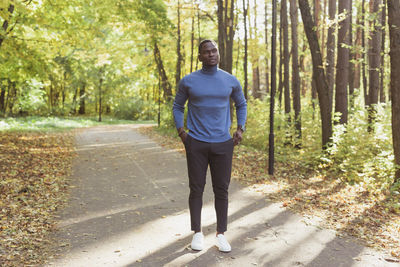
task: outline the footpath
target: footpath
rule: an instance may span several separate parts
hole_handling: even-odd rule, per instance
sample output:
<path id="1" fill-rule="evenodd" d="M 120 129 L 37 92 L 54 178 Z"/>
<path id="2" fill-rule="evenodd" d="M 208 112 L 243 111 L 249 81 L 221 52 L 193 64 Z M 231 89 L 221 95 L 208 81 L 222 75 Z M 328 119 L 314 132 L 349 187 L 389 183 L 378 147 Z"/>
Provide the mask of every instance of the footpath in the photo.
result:
<path id="1" fill-rule="evenodd" d="M 215 232 L 216 225 L 211 182 L 208 176 L 203 202 L 202 224 L 205 237 L 205 250 L 198 252 L 190 250 L 191 237 L 188 204 L 188 186 L 186 161 L 183 154 L 164 148 L 135 130 L 141 125 L 113 125 L 88 128 L 77 131 L 76 138 L 78 156 L 76 157 L 71 178 L 71 193 L 69 203 L 61 213 L 56 236 L 58 256 L 48 266 L 94 267 L 101 266 L 258 266 L 282 267 L 287 266 L 320 266 L 324 267 L 353 266 L 366 267 L 379 266 L 399 266 L 398 264 L 385 261 L 383 256 L 378 252 L 360 245 L 355 239 L 339 237 L 334 231 L 324 229 L 318 226 L 318 222 L 303 218 L 283 208 L 282 204 L 266 201 L 263 195 L 233 180 L 230 188 L 229 221 L 226 236 L 232 247 L 232 253 L 220 253 L 216 247 Z"/>

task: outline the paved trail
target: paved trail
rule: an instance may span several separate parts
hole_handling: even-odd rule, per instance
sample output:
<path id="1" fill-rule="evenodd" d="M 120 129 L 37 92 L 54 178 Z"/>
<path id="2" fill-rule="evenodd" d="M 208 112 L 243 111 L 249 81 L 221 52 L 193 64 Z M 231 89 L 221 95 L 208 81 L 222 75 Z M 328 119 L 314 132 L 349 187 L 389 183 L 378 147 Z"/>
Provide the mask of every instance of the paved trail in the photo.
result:
<path id="1" fill-rule="evenodd" d="M 379 253 L 359 245 L 353 240 L 337 237 L 333 231 L 322 229 L 310 222 L 305 223 L 303 218 L 283 209 L 280 204 L 265 201 L 262 195 L 242 186 L 237 181 L 232 181 L 230 192 L 229 223 L 226 235 L 232 246 L 232 253 L 220 253 L 215 246 L 215 216 L 210 178 L 208 178 L 204 200 L 203 217 L 203 231 L 205 235 L 205 249 L 200 252 L 191 251 L 189 247 L 191 236 L 187 199 L 188 191 L 186 162 L 184 156 L 176 151 L 163 148 L 147 137 L 138 133 L 135 125 L 120 125 L 95 127 L 79 131 L 76 137 L 78 154 L 73 167 L 71 198 L 66 209 L 62 211 L 57 237 L 61 243 L 61 257 L 50 264 L 52 266 L 88 267 L 93 266 L 270 266 L 325 266 L 399 266 L 393 263 L 387 263 Z"/>

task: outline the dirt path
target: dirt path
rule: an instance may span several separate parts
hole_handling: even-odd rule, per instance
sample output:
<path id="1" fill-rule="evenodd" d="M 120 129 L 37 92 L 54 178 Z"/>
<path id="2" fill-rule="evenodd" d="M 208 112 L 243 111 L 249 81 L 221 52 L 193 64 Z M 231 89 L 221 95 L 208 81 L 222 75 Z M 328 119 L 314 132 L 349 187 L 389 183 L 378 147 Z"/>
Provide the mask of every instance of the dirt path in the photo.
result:
<path id="1" fill-rule="evenodd" d="M 187 199 L 188 193 L 186 162 L 184 156 L 176 151 L 163 148 L 147 137 L 140 134 L 135 130 L 139 125 L 116 125 L 87 128 L 76 135 L 78 156 L 75 161 L 73 168 L 71 197 L 67 208 L 62 212 L 57 237 L 61 245 L 58 249 L 61 256 L 52 262 L 50 266 L 181 266 L 331 266 L 398 266 L 397 263 L 389 263 L 377 252 L 360 245 L 354 240 L 337 237 L 334 231 L 321 229 L 316 221 L 306 219 L 285 210 L 280 204 L 265 201 L 262 195 L 242 186 L 237 181 L 232 181 L 230 192 L 230 203 L 228 231 L 226 235 L 232 246 L 232 253 L 220 253 L 215 246 L 215 213 L 213 208 L 212 191 L 209 178 L 205 191 L 203 215 L 203 231 L 205 235 L 205 249 L 200 252 L 191 251 L 189 247 L 191 236 Z"/>

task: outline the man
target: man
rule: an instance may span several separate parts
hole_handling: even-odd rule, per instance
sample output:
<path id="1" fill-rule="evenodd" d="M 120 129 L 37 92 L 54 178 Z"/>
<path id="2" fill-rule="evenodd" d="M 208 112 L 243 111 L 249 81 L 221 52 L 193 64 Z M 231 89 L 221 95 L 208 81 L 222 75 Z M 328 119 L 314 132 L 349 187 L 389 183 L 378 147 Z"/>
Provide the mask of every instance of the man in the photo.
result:
<path id="1" fill-rule="evenodd" d="M 213 190 L 215 198 L 215 207 L 217 218 L 217 246 L 221 252 L 231 252 L 231 246 L 223 234 L 227 229 L 228 197 L 228 190 L 231 174 L 233 147 L 241 141 L 247 114 L 247 105 L 239 81 L 232 75 L 218 68 L 220 58 L 217 44 L 211 40 L 203 40 L 199 45 L 199 60 L 203 64 L 202 69 L 185 76 L 180 82 L 173 106 L 173 114 L 178 134 L 185 145 L 190 189 L 189 204 L 191 223 L 191 228 L 195 233 L 190 247 L 194 250 L 203 250 L 204 237 L 201 231 L 201 219 L 202 197 L 206 180 L 207 167 L 210 166 Z M 229 130 L 231 125 L 230 114 L 230 97 L 235 103 L 238 125 L 232 139 Z M 184 112 L 186 100 L 188 103 L 187 125 L 188 133 L 184 130 Z"/>

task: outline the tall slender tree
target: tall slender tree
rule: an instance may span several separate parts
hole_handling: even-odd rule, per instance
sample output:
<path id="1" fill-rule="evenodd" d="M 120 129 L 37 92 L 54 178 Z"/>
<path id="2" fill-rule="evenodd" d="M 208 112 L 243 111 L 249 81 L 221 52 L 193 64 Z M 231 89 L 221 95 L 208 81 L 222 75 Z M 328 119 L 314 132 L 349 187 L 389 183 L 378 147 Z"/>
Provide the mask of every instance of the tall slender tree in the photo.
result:
<path id="1" fill-rule="evenodd" d="M 244 34 L 244 58 L 243 62 L 244 74 L 244 94 L 246 99 L 248 99 L 248 38 L 247 23 L 248 5 L 246 2 L 246 0 L 243 0 L 243 14 Z"/>
<path id="2" fill-rule="evenodd" d="M 400 182 L 400 113 L 400 2 L 397 0 L 387 0 L 388 14 L 388 20 L 390 36 L 390 58 L 391 78 L 391 82 L 390 86 L 392 102 L 392 128 L 393 144 L 395 160 L 397 167 L 395 175 L 395 182 Z"/>
<path id="3" fill-rule="evenodd" d="M 268 31 L 268 1 L 264 1 L 264 18 L 265 36 L 265 43 L 266 51 L 268 51 L 268 36 L 269 38 Z M 266 88 L 266 92 L 268 95 L 269 91 L 269 83 L 270 85 L 269 76 L 269 59 L 266 55 L 265 74 Z"/>
<path id="4" fill-rule="evenodd" d="M 333 96 L 334 83 L 335 71 L 335 54 L 336 48 L 335 43 L 336 45 L 335 39 L 336 23 L 334 23 L 336 15 L 336 0 L 329 0 L 329 6 L 328 10 L 329 14 L 329 22 L 330 22 L 327 35 L 327 41 L 326 48 L 327 46 L 326 67 L 326 72 L 327 80 L 329 88 L 329 94 L 331 100 Z M 332 101 L 329 102 L 332 103 Z"/>
<path id="5" fill-rule="evenodd" d="M 295 141 L 295 146 L 299 147 L 301 144 L 301 113 L 300 90 L 300 76 L 298 48 L 298 9 L 296 0 L 290 0 L 290 12 L 291 22 L 292 52 L 292 85 L 293 107 L 295 115 L 294 120 L 296 132 Z"/>
<path id="6" fill-rule="evenodd" d="M 177 5 L 177 51 L 177 59 L 176 66 L 175 81 L 176 86 L 177 86 L 180 80 L 181 76 L 181 65 L 183 58 L 182 60 L 181 45 L 181 25 L 180 27 L 181 21 L 181 14 L 180 16 L 181 11 L 180 0 L 178 0 Z"/>
<path id="7" fill-rule="evenodd" d="M 301 13 L 302 18 L 305 31 L 311 52 L 313 69 L 313 76 L 315 77 L 316 87 L 318 94 L 319 104 L 321 116 L 322 130 L 322 147 L 326 148 L 331 140 L 332 136 L 332 128 L 331 111 L 329 108 L 329 89 L 324 69 L 321 68 L 322 64 L 322 58 L 321 51 L 319 45 L 317 34 L 315 30 L 315 24 L 312 17 L 308 0 L 299 0 L 299 6 Z"/>
<path id="8" fill-rule="evenodd" d="M 235 0 L 217 0 L 218 7 L 217 11 L 218 17 L 218 46 L 221 60 L 220 61 L 219 67 L 227 72 L 232 73 L 233 57 L 233 45 L 235 30 L 235 22 L 234 18 Z"/>
<path id="9" fill-rule="evenodd" d="M 340 118 L 339 123 L 346 124 L 348 119 L 348 89 L 349 67 L 349 34 L 350 18 L 349 14 L 350 10 L 350 0 L 340 0 L 339 3 L 338 11 L 340 14 L 344 14 L 344 19 L 339 23 L 338 40 L 337 50 L 338 51 L 336 71 L 335 106 L 335 112 L 340 113 Z"/>
<path id="10" fill-rule="evenodd" d="M 369 79 L 368 102 L 368 116 L 371 127 L 368 129 L 372 130 L 372 124 L 374 123 L 376 116 L 376 110 L 375 106 L 378 102 L 379 90 L 380 86 L 379 85 L 380 80 L 379 77 L 381 65 L 381 45 L 382 31 L 381 26 L 378 19 L 371 21 L 371 29 L 369 47 L 368 51 L 369 65 Z M 370 13 L 378 17 L 376 18 L 381 18 L 381 8 L 382 0 L 370 0 Z"/>
<path id="11" fill-rule="evenodd" d="M 283 32 L 283 51 L 284 73 L 283 78 L 284 92 L 284 109 L 288 119 L 290 122 L 290 117 L 289 115 L 291 111 L 290 96 L 290 70 L 289 72 L 290 66 L 290 57 L 289 46 L 288 17 L 287 0 L 282 0 L 281 3 L 281 11 L 282 17 L 281 15 L 282 21 L 281 21 Z"/>

